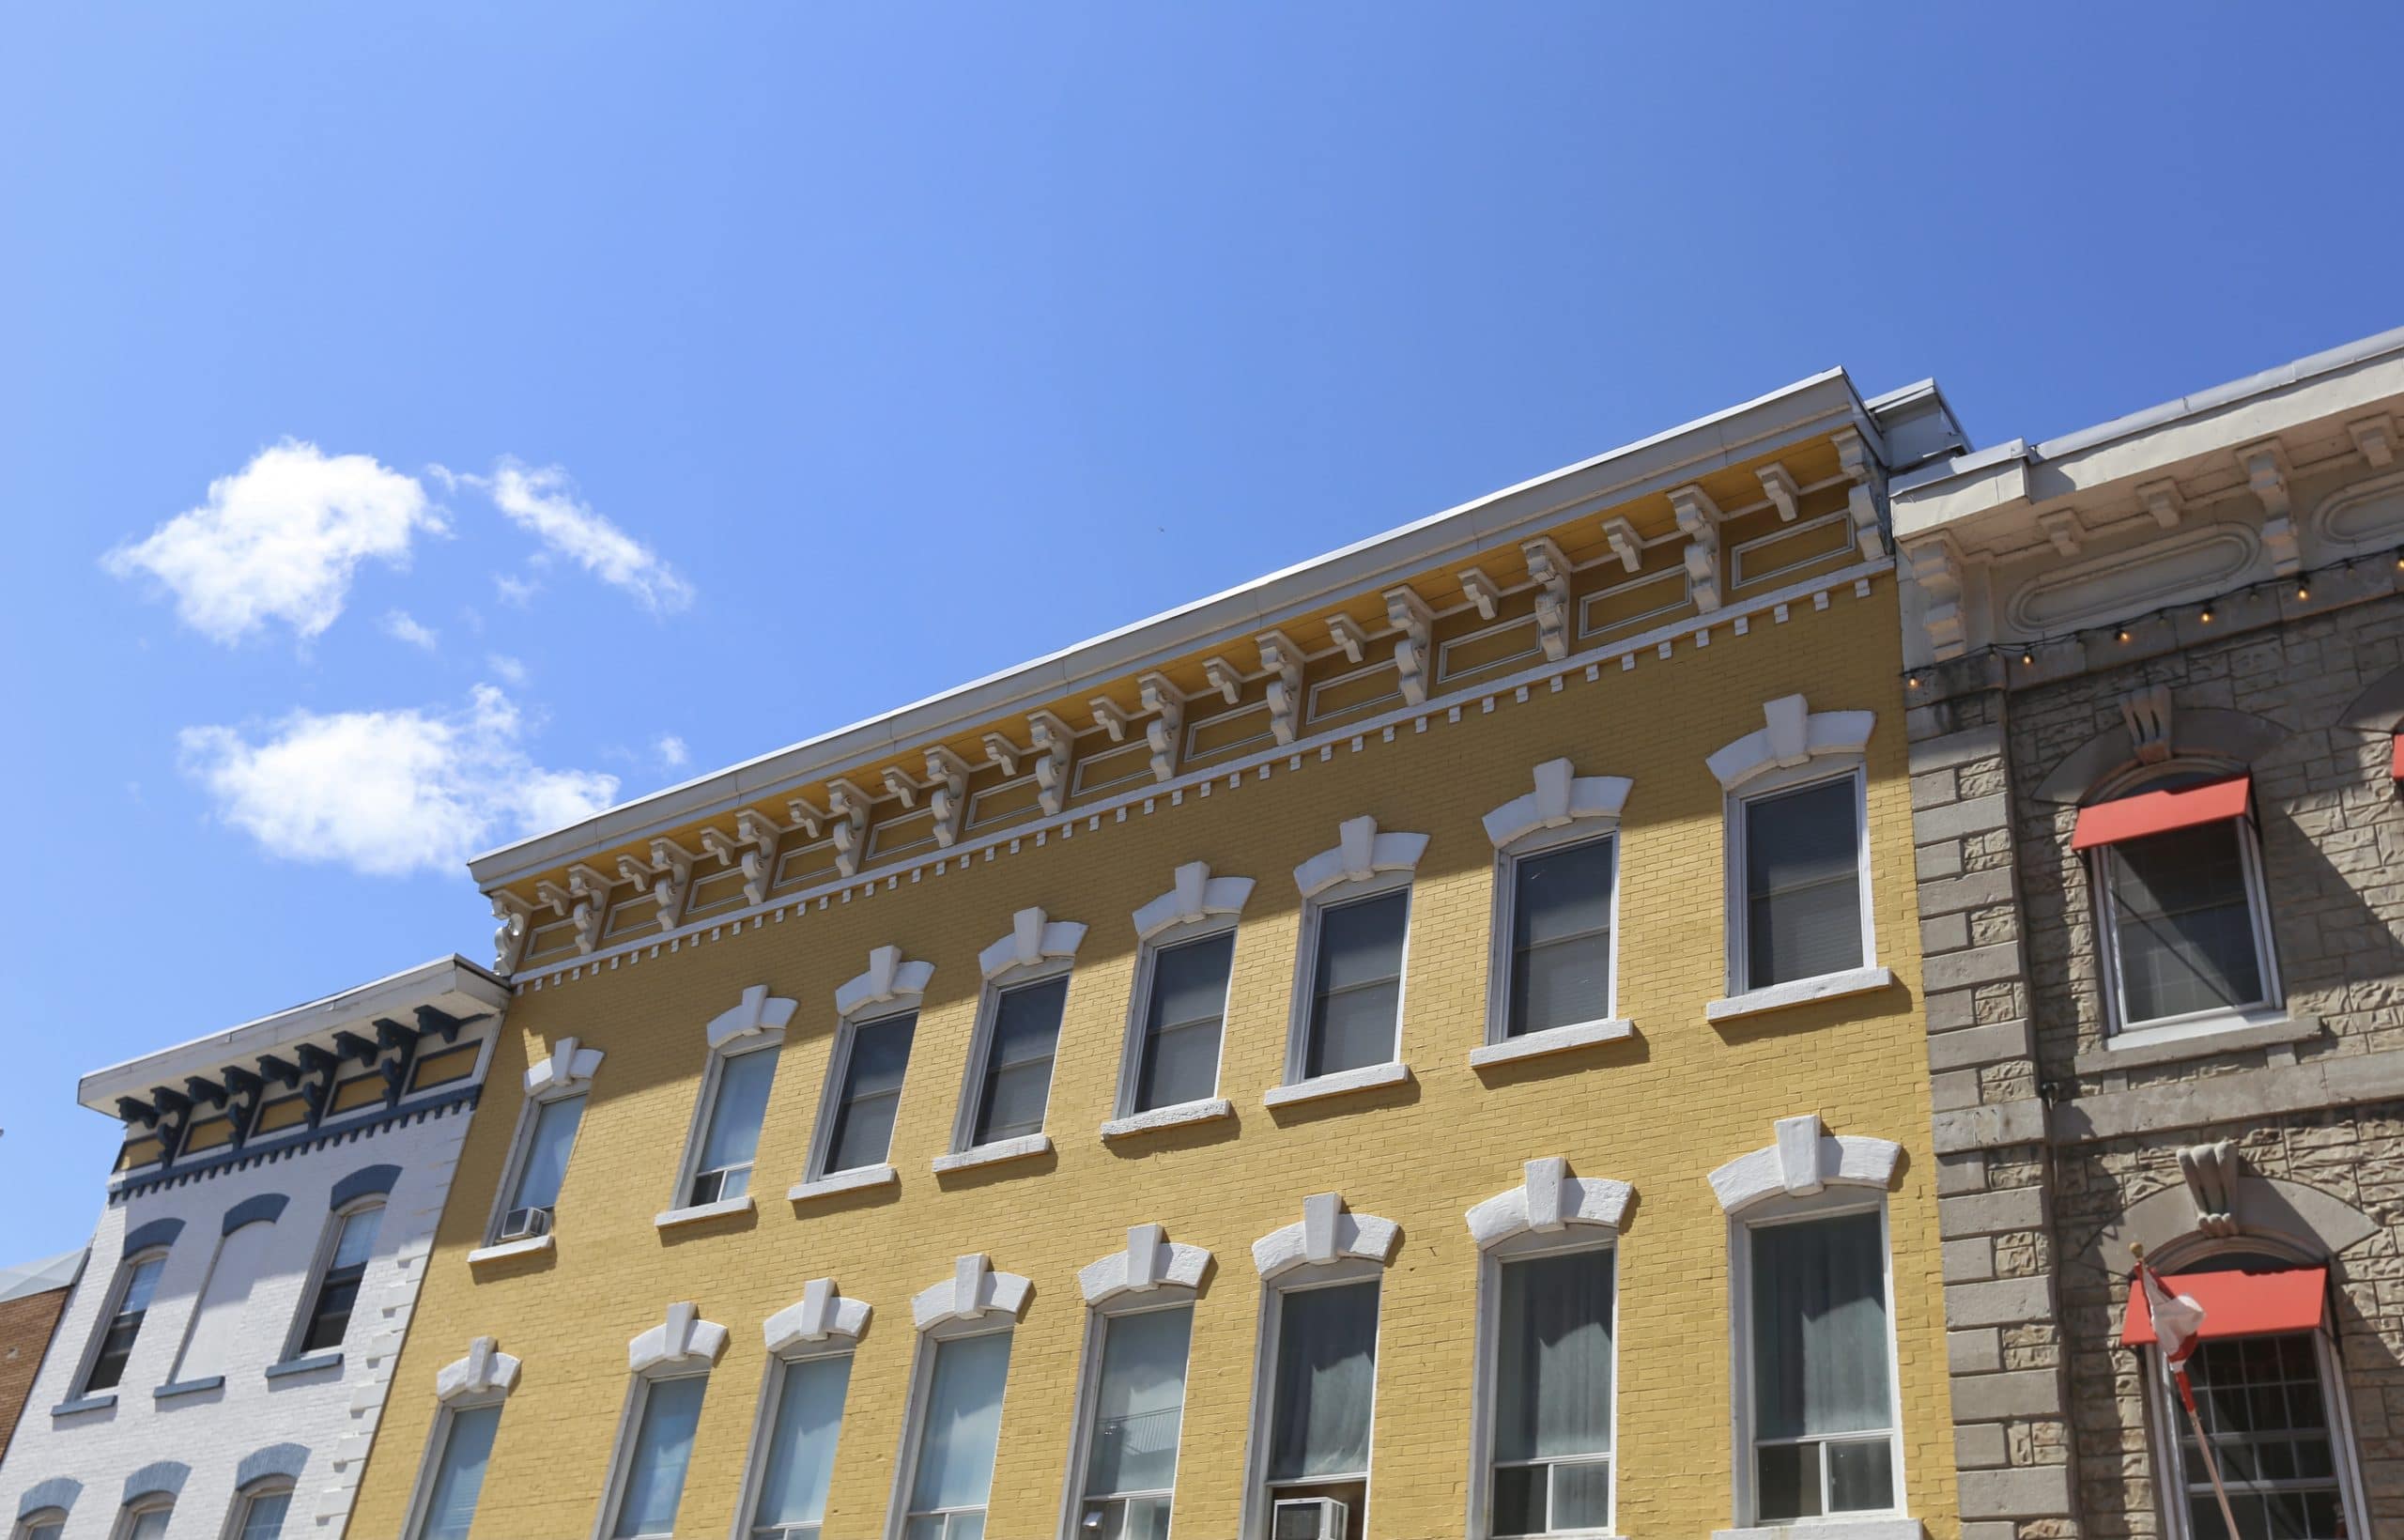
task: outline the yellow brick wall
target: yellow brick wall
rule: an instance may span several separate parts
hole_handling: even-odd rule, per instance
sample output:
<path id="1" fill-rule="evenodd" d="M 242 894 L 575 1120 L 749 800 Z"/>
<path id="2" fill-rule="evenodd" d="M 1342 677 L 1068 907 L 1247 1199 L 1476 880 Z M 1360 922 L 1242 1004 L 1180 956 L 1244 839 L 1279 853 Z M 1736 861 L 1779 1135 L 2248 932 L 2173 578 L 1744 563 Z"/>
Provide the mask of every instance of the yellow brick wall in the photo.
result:
<path id="1" fill-rule="evenodd" d="M 1834 1131 L 1899 1140 L 1907 1151 L 1890 1205 L 1909 1510 L 1946 1540 L 1955 1523 L 1938 1264 L 1893 584 L 1876 589 L 1692 648 L 1464 713 L 1246 782 L 970 867 L 520 995 L 486 1085 L 358 1507 L 354 1535 L 397 1534 L 434 1410 L 434 1373 L 485 1333 L 525 1363 L 501 1424 L 474 1533 L 511 1540 L 591 1533 L 624 1394 L 626 1341 L 688 1298 L 733 1336 L 710 1386 L 677 1533 L 728 1535 L 765 1363 L 760 1324 L 820 1274 L 875 1308 L 852 1377 L 825 1533 L 883 1534 L 914 1345 L 908 1301 L 972 1250 L 1035 1284 L 1011 1359 L 989 1533 L 1002 1540 L 1056 1533 L 1086 1315 L 1074 1274 L 1147 1220 L 1217 1256 L 1196 1315 L 1175 1523 L 1188 1540 L 1237 1532 L 1259 1292 L 1248 1248 L 1325 1189 L 1402 1228 L 1385 1283 L 1369 1532 L 1381 1537 L 1459 1534 L 1465 1517 L 1476 1256 L 1462 1213 L 1519 1181 L 1526 1158 L 1564 1155 L 1577 1174 L 1628 1180 L 1638 1195 L 1620 1250 L 1619 1531 L 1634 1536 L 1700 1536 L 1732 1518 L 1726 1224 L 1704 1174 L 1770 1141 L 1774 1117 L 1817 1110 Z M 1764 700 L 1802 690 L 1815 710 L 1874 709 L 1870 786 L 1878 953 L 1907 987 L 1713 1028 L 1702 1007 L 1722 992 L 1721 794 L 1703 757 L 1760 725 Z M 1480 816 L 1530 788 L 1533 764 L 1565 753 L 1583 774 L 1632 777 L 1623 828 L 1619 1003 L 1636 1040 L 1481 1076 L 1466 1061 L 1483 1037 L 1493 860 Z M 1282 1076 L 1300 904 L 1290 872 L 1357 814 L 1430 836 L 1410 912 L 1403 1045 L 1416 1086 L 1270 1112 L 1260 1095 Z M 1129 916 L 1192 859 L 1258 883 L 1241 922 L 1221 1083 L 1238 1116 L 1112 1147 L 1095 1131 L 1112 1112 L 1136 945 Z M 1057 1154 L 950 1179 L 928 1170 L 948 1140 L 979 988 L 977 954 L 1027 904 L 1091 925 L 1070 988 L 1048 1120 Z M 795 1208 L 781 1195 L 804 1166 L 836 1020 L 831 995 L 884 943 L 934 963 L 893 1142 L 901 1188 Z M 704 1057 L 703 1024 L 755 982 L 799 1001 L 759 1149 L 757 1215 L 716 1227 L 660 1233 Z M 470 1270 L 517 1113 L 527 1047 L 567 1033 L 606 1053 L 557 1214 L 557 1251 L 530 1262 Z"/>

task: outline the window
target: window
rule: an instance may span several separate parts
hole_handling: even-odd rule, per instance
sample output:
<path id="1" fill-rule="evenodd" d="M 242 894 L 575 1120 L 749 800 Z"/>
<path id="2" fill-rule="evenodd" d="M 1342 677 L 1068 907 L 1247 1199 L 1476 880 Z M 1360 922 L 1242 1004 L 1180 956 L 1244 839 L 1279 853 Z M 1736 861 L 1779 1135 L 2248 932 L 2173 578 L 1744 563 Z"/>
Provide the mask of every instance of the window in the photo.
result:
<path id="1" fill-rule="evenodd" d="M 916 1431 L 916 1447 L 902 1540 L 984 1540 L 986 1517 L 1013 1333 L 1006 1331 L 932 1341 L 932 1363 Z"/>
<path id="2" fill-rule="evenodd" d="M 1133 1114 L 1210 1099 L 1216 1091 L 1235 932 L 1228 928 L 1148 948 L 1145 1001 L 1132 1100 L 1125 1112 Z"/>
<path id="3" fill-rule="evenodd" d="M 670 1535 L 682 1496 L 708 1376 L 684 1375 L 668 1378 L 637 1379 L 628 1419 L 632 1428 L 614 1496 L 614 1514 L 604 1532 L 614 1540 Z"/>
<path id="4" fill-rule="evenodd" d="M 1866 848 L 1862 831 L 1863 779 L 1858 770 L 1800 786 L 1765 791 L 1736 801 L 1732 824 L 1741 892 L 1734 907 L 1732 962 L 1737 993 L 1868 966 Z"/>
<path id="5" fill-rule="evenodd" d="M 1000 991 L 994 998 L 968 1141 L 971 1147 L 1042 1132 L 1058 1035 L 1069 979 L 1063 975 Z"/>
<path id="6" fill-rule="evenodd" d="M 174 1506 L 172 1497 L 159 1496 L 139 1499 L 126 1506 L 118 1531 L 118 1540 L 165 1540 Z"/>
<path id="7" fill-rule="evenodd" d="M 2107 982 L 2116 1025 L 2122 1030 L 2247 1011 L 2277 1004 L 2278 993 L 2255 821 L 2242 813 L 2099 843 L 2089 852 L 2103 897 L 2100 931 Z M 2223 775 L 2186 768 L 2140 782 L 2148 793 L 2173 793 L 2229 784 Z M 2110 803 L 2082 808 L 2082 826 L 2088 814 Z"/>
<path id="8" fill-rule="evenodd" d="M 1899 1503 L 1899 1449 L 1884 1207 L 1834 1213 L 1776 1199 L 1761 1206 L 1768 1215 L 1745 1221 L 1736 1252 L 1745 1302 L 1740 1319 L 1751 1522 L 1768 1524 L 1828 1516 L 1893 1512 Z"/>
<path id="9" fill-rule="evenodd" d="M 259 1484 L 237 1498 L 235 1521 L 229 1532 L 229 1540 L 281 1540 L 293 1493 L 290 1484 L 278 1478 L 275 1482 Z"/>
<path id="10" fill-rule="evenodd" d="M 1592 1246 L 1573 1251 L 1502 1257 L 1495 1272 L 1487 1534 L 1500 1537 L 1605 1532 L 1610 1526 L 1612 1488 L 1615 1250 Z"/>
<path id="11" fill-rule="evenodd" d="M 547 1233 L 561 1190 L 586 1101 L 586 1093 L 579 1092 L 537 1103 L 528 1123 L 512 1178 L 506 1185 L 495 1239 L 516 1239 Z"/>
<path id="12" fill-rule="evenodd" d="M 754 1455 L 763 1473 L 750 1506 L 748 1535 L 754 1540 L 819 1540 L 853 1362 L 850 1352 L 818 1354 L 772 1363 L 763 1416 L 769 1425 L 765 1446 Z"/>
<path id="13" fill-rule="evenodd" d="M 445 1409 L 437 1419 L 436 1450 L 424 1486 L 425 1499 L 413 1540 L 468 1540 L 502 1408 L 498 1403 Z"/>
<path id="14" fill-rule="evenodd" d="M 384 1205 L 377 1203 L 357 1208 L 336 1218 L 334 1238 L 300 1330 L 291 1357 L 332 1350 L 341 1348 L 379 1227 Z"/>
<path id="15" fill-rule="evenodd" d="M 166 1254 L 162 1252 L 131 1259 L 123 1265 L 116 1301 L 109 1313 L 83 1387 L 85 1394 L 115 1389 L 119 1383 L 162 1272 Z"/>
<path id="16" fill-rule="evenodd" d="M 67 1516 L 65 1512 L 57 1509 L 46 1509 L 31 1514 L 20 1520 L 15 1533 L 19 1540 L 62 1540 Z"/>
<path id="17" fill-rule="evenodd" d="M 1290 1082 L 1392 1062 L 1397 1058 L 1403 962 L 1410 897 L 1408 884 L 1386 891 L 1336 902 L 1314 904 L 1306 916 L 1311 961 L 1308 1009 L 1298 1061 L 1288 1066 Z"/>
<path id="18" fill-rule="evenodd" d="M 682 1198 L 684 1205 L 694 1207 L 741 1198 L 747 1194 L 757 1145 L 779 1056 L 779 1049 L 774 1045 L 719 1056 L 714 1064 L 710 1105 L 694 1169 Z"/>
<path id="19" fill-rule="evenodd" d="M 1098 1380 L 1092 1390 L 1076 1534 L 1079 1540 L 1165 1540 L 1169 1528 L 1187 1372 L 1193 1311 L 1190 1302 L 1168 1307 L 1100 1316 L 1101 1355 Z"/>
<path id="20" fill-rule="evenodd" d="M 1512 1038 L 1608 1020 L 1613 1015 L 1613 945 L 1616 889 L 1616 838 L 1609 835 L 1504 855 L 1499 888 L 1502 909 L 1495 928 L 1498 938 L 1507 937 L 1508 954 L 1497 961 L 1506 988 L 1501 1009 L 1502 1037 Z"/>
<path id="21" fill-rule="evenodd" d="M 915 1009 L 850 1025 L 848 1046 L 840 1068 L 840 1086 L 833 1112 L 820 1176 L 886 1163 L 917 1019 Z"/>
<path id="22" fill-rule="evenodd" d="M 1374 1396 L 1380 1284 L 1375 1278 L 1272 1291 L 1271 1301 L 1272 1338 L 1266 1360 L 1273 1365 L 1268 1391 L 1267 1498 L 1273 1512 L 1279 1502 L 1333 1502 L 1346 1510 L 1348 1535 L 1365 1534 L 1368 1466 Z"/>
<path id="23" fill-rule="evenodd" d="M 246 1318 L 253 1283 L 267 1271 L 268 1256 L 277 1232 L 273 1222 L 256 1221 L 241 1225 L 223 1238 L 195 1307 L 179 1359 L 169 1377 L 171 1384 L 193 1384 L 223 1375 L 246 1355 L 262 1356 L 252 1341 Z"/>

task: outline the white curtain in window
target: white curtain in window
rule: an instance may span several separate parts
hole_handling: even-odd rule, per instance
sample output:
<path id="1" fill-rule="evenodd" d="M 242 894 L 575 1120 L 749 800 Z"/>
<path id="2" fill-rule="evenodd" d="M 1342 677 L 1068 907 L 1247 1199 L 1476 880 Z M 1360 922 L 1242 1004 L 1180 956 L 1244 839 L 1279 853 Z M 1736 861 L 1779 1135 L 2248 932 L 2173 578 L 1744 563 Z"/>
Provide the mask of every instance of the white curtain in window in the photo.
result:
<path id="1" fill-rule="evenodd" d="M 1166 1490 L 1173 1485 L 1181 1420 L 1192 1318 L 1190 1306 L 1114 1317 L 1107 1319 L 1085 1490 L 1089 1496 Z"/>
<path id="2" fill-rule="evenodd" d="M 473 1518 L 501 1409 L 496 1405 L 463 1409 L 451 1413 L 427 1501 L 419 1540 L 466 1540 Z"/>
<path id="3" fill-rule="evenodd" d="M 539 1108 L 511 1208 L 553 1208 L 556 1204 L 586 1100 L 579 1095 L 543 1103 Z"/>
<path id="4" fill-rule="evenodd" d="M 1494 1458 L 1508 1461 L 1605 1454 L 1610 1449 L 1612 1354 L 1611 1325 L 1615 1254 L 1605 1249 L 1507 1263 L 1502 1268 Z"/>
<path id="5" fill-rule="evenodd" d="M 848 1353 L 801 1359 L 784 1365 L 764 1471 L 752 1518 L 754 1528 L 819 1523 L 823 1518 L 853 1361 Z"/>
<path id="6" fill-rule="evenodd" d="M 223 1239 L 208 1273 L 182 1358 L 173 1377 L 182 1382 L 223 1375 L 233 1363 L 263 1357 L 245 1323 L 252 1285 L 264 1270 L 276 1229 L 272 1222 L 259 1221 L 244 1225 Z M 275 1324 L 276 1340 L 269 1354 L 282 1351 L 284 1322 Z"/>
<path id="7" fill-rule="evenodd" d="M 1887 1428 L 1892 1425 L 1882 1218 L 1873 1212 L 1754 1227 L 1749 1235 L 1755 1434 L 1760 1439 L 1783 1439 Z"/>
<path id="8" fill-rule="evenodd" d="M 940 1342 L 936 1347 L 910 1504 L 912 1512 L 981 1507 L 989 1497 L 1012 1337 L 1004 1332 Z"/>
<path id="9" fill-rule="evenodd" d="M 1281 1297 L 1269 1479 L 1276 1481 L 1357 1474 L 1366 1471 L 1374 1388 L 1379 1285 L 1373 1282 L 1290 1291 Z"/>
<path id="10" fill-rule="evenodd" d="M 778 1065 L 778 1050 L 768 1047 L 736 1055 L 724 1061 L 719 1073 L 717 1094 L 697 1168 L 705 1171 L 751 1163 Z"/>
<path id="11" fill-rule="evenodd" d="M 670 1534 L 684 1486 L 706 1380 L 705 1376 L 688 1376 L 655 1381 L 647 1387 L 634 1446 L 629 1458 L 615 1535 L 620 1539 Z"/>

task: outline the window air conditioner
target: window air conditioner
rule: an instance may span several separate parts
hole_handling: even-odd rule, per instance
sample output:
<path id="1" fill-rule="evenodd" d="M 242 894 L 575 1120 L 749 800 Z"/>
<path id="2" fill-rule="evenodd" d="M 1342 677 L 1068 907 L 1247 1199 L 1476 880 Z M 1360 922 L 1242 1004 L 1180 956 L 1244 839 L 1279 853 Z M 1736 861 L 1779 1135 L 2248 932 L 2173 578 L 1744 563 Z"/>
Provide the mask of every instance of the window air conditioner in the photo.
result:
<path id="1" fill-rule="evenodd" d="M 1272 1505 L 1271 1540 L 1346 1540 L 1348 1512 L 1345 1503 L 1331 1497 L 1277 1499 Z"/>
<path id="2" fill-rule="evenodd" d="M 506 1241 L 534 1238 L 547 1233 L 551 1227 L 552 1211 L 543 1208 L 521 1208 L 510 1210 L 504 1215 L 498 1240 Z"/>

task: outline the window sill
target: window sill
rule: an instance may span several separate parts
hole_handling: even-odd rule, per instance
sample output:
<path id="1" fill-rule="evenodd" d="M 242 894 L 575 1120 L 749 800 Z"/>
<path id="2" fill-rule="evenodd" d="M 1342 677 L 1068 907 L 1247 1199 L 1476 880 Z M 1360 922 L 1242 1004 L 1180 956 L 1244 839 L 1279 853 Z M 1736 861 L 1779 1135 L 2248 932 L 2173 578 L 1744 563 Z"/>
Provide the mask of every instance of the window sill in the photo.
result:
<path id="1" fill-rule="evenodd" d="M 1864 967 L 1786 982 L 1708 1002 L 1704 1013 L 1707 1021 L 1718 1022 L 1891 987 L 1895 979 L 1890 969 L 1884 967 Z M 1719 1533 L 1748 1535 L 1753 1531 L 1729 1531 Z M 1776 1533 L 1775 1529 L 1758 1532 Z"/>
<path id="2" fill-rule="evenodd" d="M 470 1266 L 515 1256 L 526 1255 L 552 1250 L 555 1237 L 547 1233 L 540 1236 L 497 1243 L 473 1250 L 467 1255 Z"/>
<path id="3" fill-rule="evenodd" d="M 983 1167 L 1051 1153 L 1055 1146 L 1047 1133 L 1040 1132 L 990 1143 L 934 1158 L 931 1167 L 938 1175 Z"/>
<path id="4" fill-rule="evenodd" d="M 2101 1048 L 2085 1050 L 2074 1056 L 2073 1070 L 2081 1074 L 2094 1074 L 2300 1042 L 2322 1036 L 2321 1019 L 2308 1014 L 2269 1016 L 2259 1010 L 2247 1013 L 2230 1013 L 2165 1026 L 2145 1027 L 2115 1035 Z"/>
<path id="5" fill-rule="evenodd" d="M 1468 1059 L 1472 1070 L 1566 1052 L 1606 1042 L 1626 1040 L 1633 1035 L 1632 1023 L 1626 1019 L 1607 1019 L 1542 1030 L 1489 1043 L 1472 1050 Z"/>
<path id="6" fill-rule="evenodd" d="M 757 1207 L 755 1199 L 747 1194 L 740 1197 L 682 1208 L 662 1212 L 655 1216 L 655 1226 L 663 1230 L 732 1215 L 753 1212 Z"/>
<path id="7" fill-rule="evenodd" d="M 155 1402 L 162 1402 L 181 1396 L 222 1388 L 224 1382 L 222 1374 L 191 1380 L 166 1383 L 155 1388 L 152 1394 Z"/>
<path id="8" fill-rule="evenodd" d="M 1317 1076 L 1298 1082 L 1271 1087 L 1264 1096 L 1264 1103 L 1271 1108 L 1412 1082 L 1410 1067 L 1399 1060 Z"/>
<path id="9" fill-rule="evenodd" d="M 62 1418 L 114 1408 L 117 1399 L 116 1394 L 112 1391 L 88 1395 L 58 1404 L 50 1410 L 53 1418 Z"/>
<path id="10" fill-rule="evenodd" d="M 1876 1517 L 1824 1517 L 1796 1520 L 1786 1524 L 1715 1530 L 1711 1540 L 1924 1540 L 1925 1531 L 1919 1519 L 1891 1516 Z"/>
<path id="11" fill-rule="evenodd" d="M 845 1193 L 873 1189 L 898 1183 L 898 1170 L 888 1163 L 874 1165 L 850 1169 L 796 1184 L 787 1193 L 788 1200 L 797 1203 L 827 1197 Z"/>
<path id="12" fill-rule="evenodd" d="M 264 1372 L 264 1377 L 271 1381 L 313 1373 L 330 1368 L 339 1370 L 345 1359 L 339 1350 L 330 1350 L 269 1365 Z"/>
<path id="13" fill-rule="evenodd" d="M 1100 1137 L 1107 1141 L 1166 1129 L 1232 1117 L 1233 1106 L 1227 1099 L 1214 1098 L 1167 1105 L 1112 1119 L 1100 1126 Z"/>

